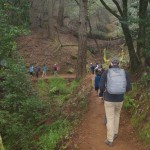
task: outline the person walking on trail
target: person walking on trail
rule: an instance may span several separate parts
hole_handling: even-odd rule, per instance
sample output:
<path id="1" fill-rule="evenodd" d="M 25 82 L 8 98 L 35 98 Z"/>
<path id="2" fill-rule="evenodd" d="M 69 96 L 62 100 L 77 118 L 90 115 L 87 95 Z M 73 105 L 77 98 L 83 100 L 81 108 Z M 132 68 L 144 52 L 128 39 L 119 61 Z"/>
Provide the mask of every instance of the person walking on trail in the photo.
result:
<path id="1" fill-rule="evenodd" d="M 99 70 L 98 68 L 99 72 L 100 78 L 105 70 L 101 64 Z M 99 97 L 103 103 L 103 91 L 100 90 L 99 95 Z"/>
<path id="2" fill-rule="evenodd" d="M 29 69 L 29 73 L 32 77 L 33 75 L 34 69 L 33 65 L 30 65 Z"/>
<path id="3" fill-rule="evenodd" d="M 113 58 L 112 61 L 112 66 L 102 74 L 100 82 L 100 90 L 104 92 L 104 104 L 107 121 L 106 128 L 107 126 L 107 138 L 105 141 L 105 142 L 108 146 L 112 146 L 113 145 L 113 141 L 118 137 L 119 124 L 121 108 L 122 108 L 124 97 L 124 93 L 127 91 L 131 90 L 131 85 L 128 73 L 123 69 L 119 68 L 119 61 L 117 58 Z"/>
<path id="4" fill-rule="evenodd" d="M 100 76 L 98 70 L 94 73 L 96 73 L 94 83 L 95 90 L 97 95 L 99 95 L 98 92 L 99 94 L 100 84 Z"/>
<path id="5" fill-rule="evenodd" d="M 35 71 L 36 77 L 38 80 L 40 69 L 40 67 L 38 66 L 36 66 Z"/>
<path id="6" fill-rule="evenodd" d="M 42 77 L 46 77 L 46 71 L 47 69 L 45 63 L 43 67 L 43 72 Z"/>
<path id="7" fill-rule="evenodd" d="M 54 76 L 57 76 L 58 74 L 58 65 L 56 64 L 54 64 Z"/>
<path id="8" fill-rule="evenodd" d="M 92 74 L 94 74 L 94 70 L 95 68 L 93 64 L 91 62 L 90 64 L 90 69 Z"/>

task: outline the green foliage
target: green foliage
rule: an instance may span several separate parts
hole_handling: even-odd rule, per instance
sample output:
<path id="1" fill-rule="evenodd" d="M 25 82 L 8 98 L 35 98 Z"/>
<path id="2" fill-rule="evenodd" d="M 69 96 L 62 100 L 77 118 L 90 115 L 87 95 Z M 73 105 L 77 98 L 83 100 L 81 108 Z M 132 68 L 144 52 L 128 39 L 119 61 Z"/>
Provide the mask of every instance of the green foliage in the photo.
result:
<path id="1" fill-rule="evenodd" d="M 16 149 L 25 149 L 30 145 L 33 140 L 34 133 L 37 127 L 38 121 L 39 123 L 41 119 L 47 118 L 46 117 L 48 111 L 48 107 L 47 103 L 43 102 L 37 98 L 35 94 L 32 89 L 31 83 L 28 79 L 26 74 L 26 70 L 22 61 L 18 59 L 17 58 L 18 64 L 16 64 L 16 62 L 11 59 L 7 59 L 7 63 L 6 67 L 1 70 L 3 70 L 1 74 L 0 73 L 0 78 L 4 80 L 0 83 L 0 88 L 2 88 L 4 92 L 3 97 L 0 102 L 1 111 L 0 112 L 0 131 L 2 135 L 4 141 L 4 145 L 6 144 L 7 150 L 8 149 L 15 149 L 15 147 L 17 147 Z M 8 148 L 7 146 L 8 144 L 9 146 Z"/>
<path id="2" fill-rule="evenodd" d="M 150 72 L 149 68 L 146 68 L 147 73 L 143 74 L 143 75 L 140 79 L 140 80 L 133 84 L 133 87 L 131 92 L 129 92 L 127 98 L 126 96 L 127 103 L 128 101 L 127 106 L 129 106 L 132 116 L 131 121 L 133 126 L 137 131 L 138 134 L 141 139 L 149 149 L 150 147 L 150 143 L 149 145 L 150 137 L 150 120 L 149 116 L 150 108 L 150 100 L 149 102 L 150 96 L 150 86 L 149 88 L 150 77 L 149 72 Z M 132 104 L 131 106 L 130 108 L 130 104 Z M 129 98 L 132 97 L 132 99 Z M 128 102 L 132 101 L 131 102 L 131 103 Z M 134 98 L 134 102 L 133 100 Z"/>
<path id="3" fill-rule="evenodd" d="M 14 41 L 13 41 L 15 37 L 16 37 L 21 34 L 26 33 L 28 32 L 25 29 L 26 26 L 28 22 L 26 18 L 30 17 L 29 16 L 25 17 L 25 14 L 27 14 L 28 9 L 29 8 L 25 6 L 28 5 L 28 2 L 24 0 L 23 1 L 19 0 L 20 1 L 15 1 L 15 0 L 10 2 L 9 0 L 1 0 L 0 7 L 0 21 L 1 19 L 0 28 L 0 60 L 5 58 L 5 60 L 8 56 L 10 57 L 15 49 L 16 49 L 16 45 Z M 20 13 L 20 18 L 15 14 Z M 13 22 L 15 20 L 18 22 Z M 12 16 L 12 15 L 14 15 L 13 19 Z M 22 15 L 23 13 L 24 15 Z"/>
<path id="4" fill-rule="evenodd" d="M 150 147 L 150 141 L 149 143 L 150 139 L 150 119 L 144 126 L 142 129 L 139 133 L 140 137 L 144 142 L 147 146 L 148 147 Z"/>
<path id="5" fill-rule="evenodd" d="M 123 105 L 125 109 L 130 109 L 134 107 L 135 109 L 137 107 L 135 103 L 135 100 L 129 97 L 130 96 L 125 96 L 125 100 Z"/>
<path id="6" fill-rule="evenodd" d="M 28 9 L 29 7 L 28 1 L 24 0 L 1 0 L 0 5 L 0 21 L 1 19 L 0 28 L 0 61 L 6 62 L 0 68 L 0 85 L 1 93 L 0 108 L 1 106 L 0 115 L 0 132 L 2 136 L 4 143 L 6 149 L 11 150 L 16 149 L 14 150 L 23 149 L 30 149 L 31 143 L 33 141 L 33 137 L 36 132 L 37 125 L 41 120 L 45 118 L 48 111 L 48 106 L 46 102 L 43 102 L 38 99 L 33 90 L 31 85 L 31 81 L 29 81 L 26 74 L 27 72 L 24 65 L 23 61 L 19 57 L 16 51 L 16 44 L 14 40 L 17 37 L 22 34 L 27 34 L 29 33 L 26 28 L 29 21 Z"/>
<path id="7" fill-rule="evenodd" d="M 54 78 L 50 78 L 48 81 L 48 82 L 43 81 L 45 80 L 39 80 L 37 84 L 38 90 L 39 95 L 43 97 L 47 96 L 49 98 L 56 98 L 60 96 L 60 97 L 65 96 L 66 96 L 72 92 L 79 84 L 79 81 L 73 80 L 75 81 L 72 81 L 69 85 L 65 79 L 58 77 L 59 78 L 52 77 Z"/>
<path id="8" fill-rule="evenodd" d="M 56 77 L 52 78 L 51 78 L 47 81 L 43 80 L 39 80 L 35 87 L 37 87 L 38 93 L 38 94 L 42 99 L 42 101 L 46 101 L 49 103 L 50 113 L 49 115 L 54 122 L 48 127 L 49 126 L 45 126 L 42 131 L 45 134 L 40 135 L 38 143 L 35 143 L 36 147 L 36 149 L 42 150 L 46 150 L 51 149 L 49 150 L 54 150 L 61 140 L 65 139 L 67 138 L 72 125 L 72 124 L 75 120 L 75 117 L 73 122 L 70 122 L 69 119 L 70 115 L 72 117 L 74 117 L 78 115 L 77 112 L 73 112 L 65 115 L 65 108 L 67 104 L 67 102 L 70 104 L 67 100 L 69 100 L 69 96 L 76 88 L 79 85 L 80 81 L 81 80 L 75 80 L 71 82 L 68 82 L 62 78 Z M 80 107 L 83 107 L 84 104 L 82 98 L 84 98 L 85 100 L 84 94 L 81 98 L 80 103 L 76 102 L 71 102 L 71 106 L 72 105 L 77 105 L 78 109 Z M 62 118 L 67 118 L 67 120 L 62 120 Z M 74 115 L 72 116 L 72 113 L 74 113 Z M 83 94 L 81 91 L 80 94 Z"/>
<path id="9" fill-rule="evenodd" d="M 68 90 L 66 89 L 68 89 L 66 85 L 67 81 L 65 79 L 61 78 L 56 78 L 54 77 L 50 79 L 49 80 L 48 82 L 50 83 L 48 85 L 50 90 L 49 91 L 49 96 L 56 94 L 59 94 L 57 95 L 62 94 L 68 94 Z"/>
<path id="10" fill-rule="evenodd" d="M 39 142 L 37 148 L 38 146 L 38 150 L 54 150 L 57 144 L 60 140 L 64 138 L 65 135 L 66 137 L 69 132 L 71 128 L 71 127 L 70 123 L 66 120 L 59 120 L 55 122 L 49 127 L 51 128 L 47 129 L 45 134 L 40 137 Z"/>

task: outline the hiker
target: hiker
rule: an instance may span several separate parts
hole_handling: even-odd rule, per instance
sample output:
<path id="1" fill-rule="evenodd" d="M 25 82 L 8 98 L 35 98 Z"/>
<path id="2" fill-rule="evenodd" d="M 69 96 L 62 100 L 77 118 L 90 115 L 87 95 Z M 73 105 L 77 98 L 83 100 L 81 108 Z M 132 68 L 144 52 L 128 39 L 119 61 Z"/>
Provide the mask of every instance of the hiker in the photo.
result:
<path id="1" fill-rule="evenodd" d="M 47 69 L 45 63 L 43 67 L 43 72 L 42 77 L 46 77 L 46 71 Z"/>
<path id="2" fill-rule="evenodd" d="M 100 65 L 99 72 L 100 78 L 105 70 L 102 65 Z M 100 90 L 99 95 L 99 97 L 103 103 L 103 91 Z"/>
<path id="3" fill-rule="evenodd" d="M 29 73 L 32 77 L 33 75 L 34 69 L 33 65 L 30 65 L 29 69 Z"/>
<path id="4" fill-rule="evenodd" d="M 128 73 L 124 71 L 124 69 L 119 68 L 119 61 L 117 58 L 113 58 L 112 61 L 112 66 L 102 74 L 100 82 L 100 89 L 103 93 L 104 91 L 104 104 L 107 121 L 107 138 L 105 141 L 105 142 L 108 146 L 112 146 L 113 142 L 118 136 L 119 122 L 120 118 L 120 114 L 123 103 L 124 98 L 124 94 L 125 92 L 130 90 L 131 89 L 131 85 Z"/>
<path id="5" fill-rule="evenodd" d="M 98 94 L 100 87 L 100 76 L 98 72 L 98 70 L 94 73 L 96 73 L 95 78 L 94 82 L 95 80 L 94 84 L 95 90 L 98 96 L 100 94 Z"/>
<path id="6" fill-rule="evenodd" d="M 40 70 L 40 67 L 36 66 L 35 69 L 36 78 L 38 79 Z"/>
<path id="7" fill-rule="evenodd" d="M 57 70 L 58 72 L 58 65 L 56 64 L 54 64 L 54 76 L 57 76 L 58 75 Z"/>
<path id="8" fill-rule="evenodd" d="M 90 64 L 90 69 L 92 74 L 94 74 L 94 70 L 95 68 L 93 64 L 91 62 Z"/>

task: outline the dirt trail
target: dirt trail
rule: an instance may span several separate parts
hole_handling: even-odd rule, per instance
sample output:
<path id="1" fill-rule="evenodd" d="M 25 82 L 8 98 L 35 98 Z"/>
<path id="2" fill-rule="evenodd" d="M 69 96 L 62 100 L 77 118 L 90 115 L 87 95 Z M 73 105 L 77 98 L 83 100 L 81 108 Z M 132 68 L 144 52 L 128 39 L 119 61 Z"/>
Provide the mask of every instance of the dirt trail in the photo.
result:
<path id="1" fill-rule="evenodd" d="M 108 147 L 104 142 L 106 138 L 106 128 L 103 122 L 104 114 L 104 105 L 100 100 L 96 94 L 94 90 L 92 90 L 91 93 L 90 97 L 90 101 L 89 108 L 78 128 L 77 131 L 73 137 L 73 143 L 71 144 L 72 146 L 68 149 L 71 150 L 111 150 L 146 150 L 140 143 L 135 135 L 134 131 L 131 125 L 130 124 L 129 119 L 125 111 L 122 111 L 121 116 L 119 133 L 119 137 L 114 141 L 113 146 L 114 147 Z"/>

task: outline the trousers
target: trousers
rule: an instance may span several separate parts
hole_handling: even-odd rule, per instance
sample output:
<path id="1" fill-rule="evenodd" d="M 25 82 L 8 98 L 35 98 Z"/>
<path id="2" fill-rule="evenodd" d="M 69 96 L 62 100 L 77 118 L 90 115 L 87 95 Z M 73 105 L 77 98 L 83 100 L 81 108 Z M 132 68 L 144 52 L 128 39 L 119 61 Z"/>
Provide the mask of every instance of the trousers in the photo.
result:
<path id="1" fill-rule="evenodd" d="M 122 102 L 112 102 L 104 101 L 105 113 L 106 113 L 107 123 L 106 128 L 107 126 L 107 140 L 111 142 L 113 142 L 114 136 L 115 134 L 119 134 L 118 133 L 120 118 L 121 109 L 123 104 L 123 100 Z"/>

